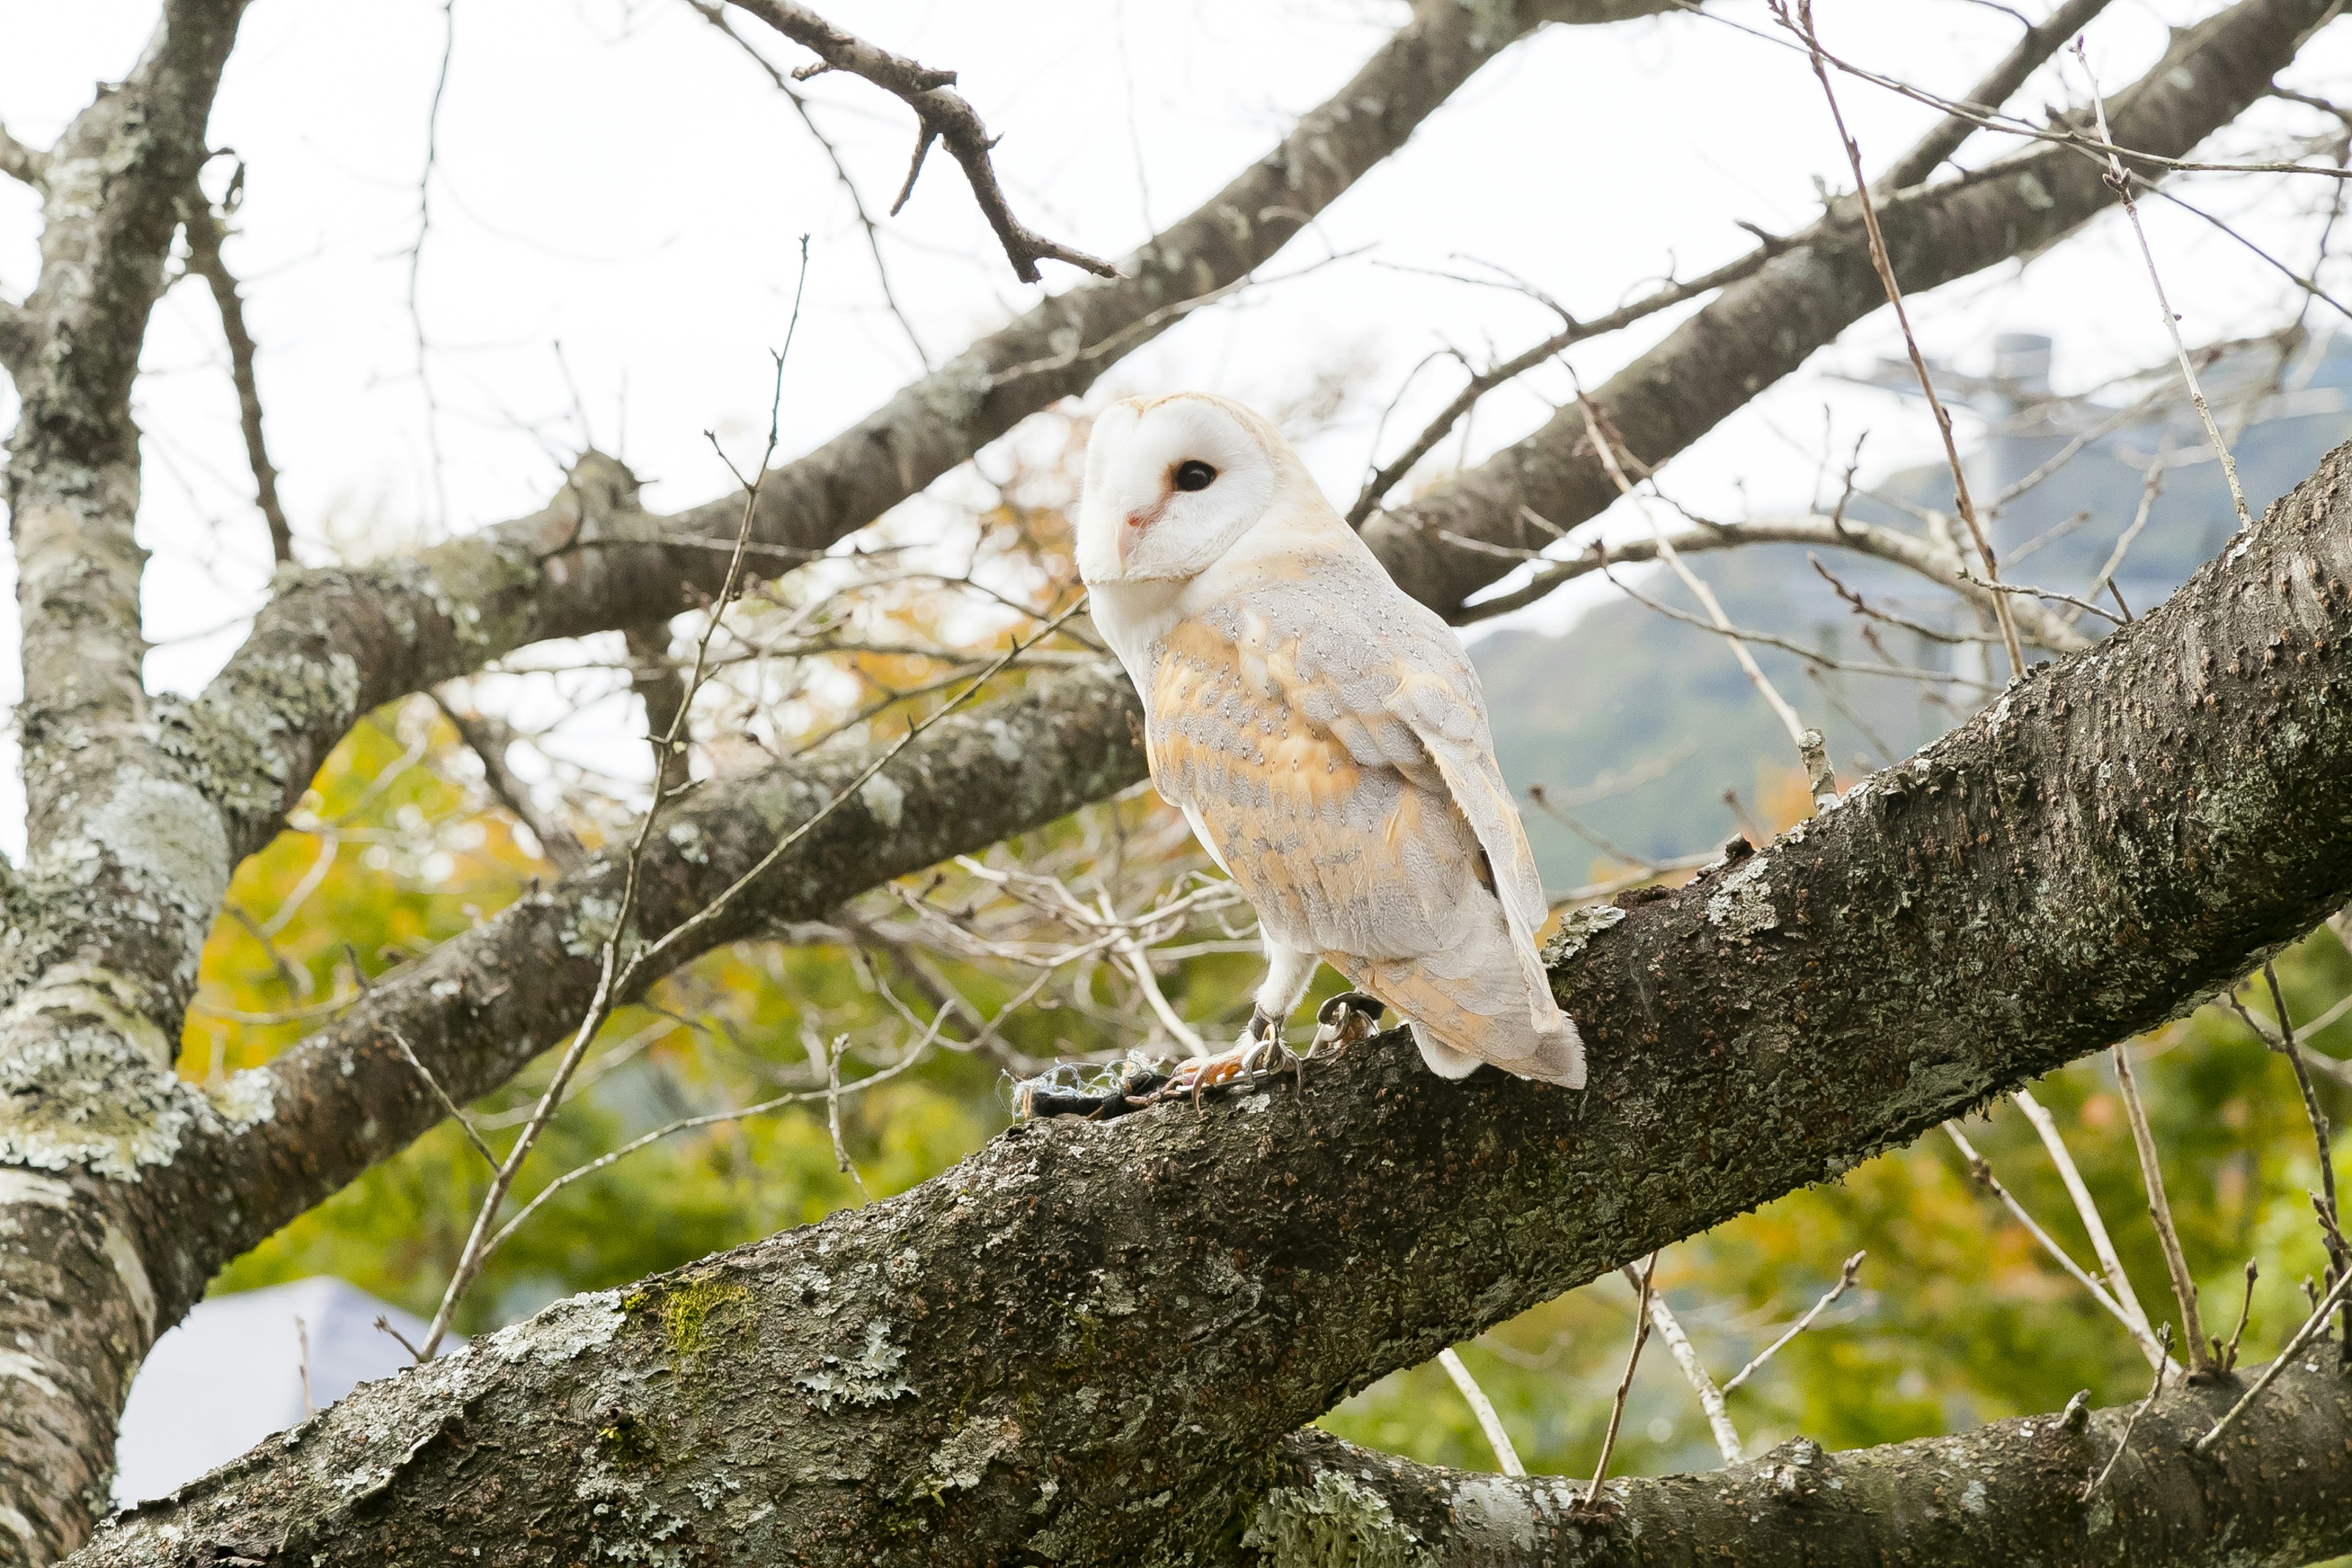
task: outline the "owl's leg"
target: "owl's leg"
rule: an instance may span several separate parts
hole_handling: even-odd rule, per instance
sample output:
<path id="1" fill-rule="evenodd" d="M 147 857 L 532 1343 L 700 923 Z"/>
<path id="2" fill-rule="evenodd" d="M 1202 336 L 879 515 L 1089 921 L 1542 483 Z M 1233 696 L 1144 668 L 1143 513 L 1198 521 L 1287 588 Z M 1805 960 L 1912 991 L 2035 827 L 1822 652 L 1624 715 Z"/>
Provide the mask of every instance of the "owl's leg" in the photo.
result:
<path id="1" fill-rule="evenodd" d="M 1281 1050 L 1283 1026 L 1302 998 L 1320 961 L 1317 952 L 1287 947 L 1268 935 L 1264 938 L 1268 962 L 1268 973 L 1255 994 L 1252 1016 L 1234 1046 L 1227 1051 L 1178 1064 L 1163 1094 L 1192 1093 L 1196 1100 L 1202 1089 L 1254 1074 L 1274 1065 Z"/>

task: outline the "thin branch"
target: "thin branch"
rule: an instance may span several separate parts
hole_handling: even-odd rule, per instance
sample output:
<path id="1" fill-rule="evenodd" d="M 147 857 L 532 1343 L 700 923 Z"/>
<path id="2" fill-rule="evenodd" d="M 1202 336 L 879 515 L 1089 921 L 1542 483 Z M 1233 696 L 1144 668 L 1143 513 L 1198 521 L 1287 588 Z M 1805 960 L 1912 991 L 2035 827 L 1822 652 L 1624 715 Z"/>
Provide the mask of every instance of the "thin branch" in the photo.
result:
<path id="1" fill-rule="evenodd" d="M 2210 1377 L 2216 1369 L 2200 1315 L 2195 1281 L 2188 1268 L 2168 1204 L 2156 1145 L 2126 1046 L 2117 1042 L 2111 1052 L 2147 1197 L 2148 1210 L 2158 1237 L 2180 1315 L 2189 1376 L 2200 1379 Z"/>
<path id="2" fill-rule="evenodd" d="M 2053 1118 L 2027 1089 L 2020 1088 L 2011 1096 L 2040 1137 L 2074 1206 L 2117 1302 L 2128 1310 L 2143 1340 L 2143 1350 L 2153 1325 L 2137 1298 L 2115 1248 L 2102 1215 Z"/>
<path id="3" fill-rule="evenodd" d="M 1654 1252 L 1633 1280 L 1637 1289 L 1636 1329 L 1622 1376 L 1615 1391 L 1593 1479 L 1577 1506 L 1578 1511 L 1593 1512 L 1601 1509 L 1601 1494 L 1636 1369 L 1652 1326 L 1648 1307 L 1653 1295 L 1658 1255 Z"/>
<path id="4" fill-rule="evenodd" d="M 792 73 L 797 80 L 834 68 L 859 77 L 901 99 L 917 115 L 921 124 L 906 180 L 890 214 L 896 216 L 910 195 L 931 142 L 942 142 L 962 169 L 975 198 L 996 234 L 1019 279 L 1033 283 L 1040 280 L 1039 259 L 1055 259 L 1103 278 L 1118 276 L 1112 264 L 1045 238 L 1015 219 L 989 158 L 995 142 L 969 101 L 950 89 L 958 73 L 929 68 L 866 42 L 791 0 L 732 0 L 733 4 L 817 55 L 821 63 Z"/>
<path id="5" fill-rule="evenodd" d="M 1633 500 L 1651 531 L 1653 542 L 1659 554 L 1707 612 L 1716 628 L 1724 634 L 1743 671 L 1781 722 L 1801 754 L 1810 730 L 1761 669 L 1727 617 L 1709 586 L 1685 565 L 1635 490 L 1620 462 L 1615 434 L 1578 385 L 1577 395 L 1591 439 L 1608 474 L 1621 495 Z"/>
<path id="6" fill-rule="evenodd" d="M 268 528 L 274 561 L 281 564 L 295 561 L 290 526 L 277 491 L 278 471 L 267 450 L 255 366 L 257 348 L 247 323 L 237 282 L 222 258 L 223 221 L 197 195 L 183 215 L 190 251 L 189 268 L 206 282 L 220 313 L 240 411 L 240 426 L 256 489 L 257 503 Z"/>
<path id="7" fill-rule="evenodd" d="M 669 659 L 670 630 L 667 619 L 625 626 L 624 640 L 630 657 L 632 687 L 644 709 L 654 764 L 654 798 L 665 799 L 688 779 L 686 731 L 677 721 L 689 701 L 682 674 Z"/>
<path id="8" fill-rule="evenodd" d="M 811 1035 L 811 1050 L 823 1054 L 828 1131 L 839 1173 L 847 1174 L 856 1186 L 862 1199 L 870 1203 L 871 1194 L 856 1165 L 847 1152 L 841 1128 L 840 1103 L 842 1091 L 839 1067 L 841 1056 L 847 1044 L 847 1036 L 838 1036 L 828 1043 L 818 1040 Z"/>
<path id="9" fill-rule="evenodd" d="M 1495 1456 L 1502 1474 L 1515 1478 L 1528 1474 L 1494 1406 L 1453 1347 L 1442 1349 L 1436 1358 L 1473 1412 Z"/>
<path id="10" fill-rule="evenodd" d="M 500 1167 L 500 1162 L 463 1110 L 454 1100 L 421 1059 L 397 1027 L 387 1025 L 387 1030 L 400 1052 L 431 1090 L 450 1116 L 460 1127 L 472 1145 L 480 1154 L 495 1176 Z"/>
<path id="11" fill-rule="evenodd" d="M 896 1064 L 845 1085 L 829 1084 L 827 1089 L 783 1094 L 743 1108 L 679 1119 L 652 1130 L 572 1169 L 564 1172 L 532 1196 L 490 1240 L 484 1249 L 485 1258 L 498 1251 L 527 1220 L 562 1189 L 608 1167 L 620 1160 L 679 1132 L 748 1119 L 795 1105 L 825 1099 L 836 1105 L 840 1097 L 856 1094 L 887 1081 L 913 1066 L 924 1054 L 919 1047 Z"/>
<path id="12" fill-rule="evenodd" d="M 600 954 L 598 983 L 586 1012 L 532 1114 L 488 1190 L 425 1337 L 422 1359 L 433 1355 L 460 1301 L 486 1259 L 491 1224 L 520 1169 L 562 1100 L 570 1079 L 618 997 L 640 967 L 648 949 L 641 947 L 625 969 L 618 953 L 634 915 L 643 872 L 645 851 L 664 802 L 656 795 L 642 816 L 626 857 L 623 889 Z M 745 555 L 756 513 L 758 495 L 780 437 L 781 402 L 785 365 L 797 321 L 807 270 L 807 241 L 803 238 L 801 280 L 783 348 L 776 353 L 771 425 L 765 451 L 745 492 L 736 553 L 730 559 L 721 592 L 704 625 L 686 699 L 673 717 L 667 741 L 674 742 L 686 721 L 693 695 L 706 674 L 709 646 L 742 582 Z"/>
<path id="13" fill-rule="evenodd" d="M 1980 127 L 2026 140 L 2059 145 L 2099 156 L 2116 156 L 2135 163 L 2172 172 L 2308 174 L 2341 181 L 2352 179 L 2352 168 L 2312 166 L 2297 162 L 2207 162 L 2164 155 L 2129 147 L 2060 126 L 2041 126 L 2011 116 L 1981 111 L 1975 107 L 1859 67 L 1822 47 L 1814 37 L 1790 26 L 1806 41 L 1801 46 L 1741 23 L 1720 11 L 1702 9 L 1702 0 L 1669 0 L 1676 8 L 1747 34 L 1774 46 L 1792 49 L 1806 47 L 1843 73 L 1949 114 L 1969 120 Z M 1999 177 L 2002 170 L 1990 174 L 1979 168 L 1962 177 Z M 2273 94 L 2291 97 L 2273 88 Z"/>
<path id="14" fill-rule="evenodd" d="M 1715 1442 L 1727 1465 L 1739 1463 L 1742 1457 L 1742 1441 L 1727 1411 L 1723 1392 L 1716 1386 L 1693 1346 L 1661 1294 L 1653 1291 L 1648 1294 L 1648 1310 L 1653 1328 L 1664 1342 L 1705 1412 Z M 1628 1265 L 1622 1272 L 1639 1291 L 1643 1283 L 1640 1274 Z"/>
<path id="15" fill-rule="evenodd" d="M 1350 526 L 1360 526 L 1386 495 L 1474 409 L 1486 394 L 1552 359 L 1575 343 L 1619 331 L 1657 312 L 1753 275 L 1790 243 L 1768 238 L 1766 243 L 1739 259 L 1688 281 L 1667 285 L 1621 309 L 1586 321 L 1570 321 L 1560 331 L 1475 374 L 1398 458 L 1372 473 L 1346 513 Z"/>
<path id="16" fill-rule="evenodd" d="M 897 299 L 879 242 L 880 227 L 869 211 L 835 142 L 819 128 L 804 95 L 732 25 L 720 0 L 686 0 L 694 10 L 735 42 L 788 100 L 811 136 L 826 155 L 849 198 L 856 216 L 866 235 L 884 300 L 927 374 L 934 368 L 934 362 Z"/>
<path id="17" fill-rule="evenodd" d="M 2080 1495 L 2085 1503 L 2103 1483 L 2127 1449 L 2131 1435 L 2140 1416 L 2154 1405 L 2161 1392 L 2169 1361 L 2157 1363 L 2149 1393 L 2131 1413 L 2106 1463 L 2084 1486 Z M 2158 1342 L 2168 1350 L 2172 1326 L 2168 1322 L 2158 1329 Z M 2197 1356 L 2196 1348 L 2191 1346 L 2192 1360 Z"/>
<path id="18" fill-rule="evenodd" d="M 1761 237 L 1763 243 L 1740 258 L 1688 281 L 1666 284 L 1633 303 L 1591 321 L 1568 320 L 1559 332 L 1475 375 L 1402 453 L 1368 479 L 1346 516 L 1351 526 L 1358 526 L 1488 393 L 1544 363 L 1573 344 L 1618 331 L 1649 316 L 1751 276 L 1777 256 L 1805 243 L 1802 237 Z M 2072 0 L 2028 34 L 1972 90 L 1971 98 L 1999 107 L 2046 58 L 2113 0 Z M 1979 121 L 1962 115 L 1949 115 L 1881 178 L 1889 191 L 1918 183 L 1956 149 Z"/>
<path id="19" fill-rule="evenodd" d="M 2245 1286 L 2240 1318 L 2228 1342 L 2222 1346 L 2217 1358 L 2222 1372 L 2226 1374 L 2234 1369 L 2243 1334 L 2250 1321 L 2252 1297 L 2259 1272 L 2257 1261 L 2250 1257 L 2244 1269 Z"/>
<path id="20" fill-rule="evenodd" d="M 1879 189 L 1889 194 L 1922 183 L 1978 129 L 2046 61 L 2101 13 L 2113 0 L 2069 0 L 2041 23 L 2029 26 L 2023 37 L 1991 71 L 1975 86 L 1963 104 L 1969 112 L 1950 112 L 1880 177 Z"/>
<path id="21" fill-rule="evenodd" d="M 2347 1258 L 2342 1236 L 2335 1172 L 2333 1166 L 2330 1121 L 2319 1105 L 2302 1051 L 2297 1049 L 2296 1031 L 2272 963 L 2266 960 L 2263 970 L 2273 1002 L 2280 1039 L 2271 1047 L 2285 1057 L 2294 1075 L 2314 1138 L 2322 1191 L 2312 1198 L 2322 1220 L 2323 1237 L 2332 1268 L 2338 1276 L 2352 1271 L 2352 1258 Z M 2352 1350 L 2352 1331 L 2347 1331 L 2347 1350 Z"/>
<path id="22" fill-rule="evenodd" d="M 2150 521 L 2153 507 L 2162 489 L 2163 480 L 2171 456 L 2168 440 L 2150 462 L 2133 520 L 2123 531 L 2084 595 L 2086 599 L 2094 598 L 2109 585 L 2121 567 L 2131 547 Z"/>
<path id="23" fill-rule="evenodd" d="M 2226 479 L 2242 533 L 2252 531 L 2252 523 L 2233 458 L 2207 403 L 2179 329 L 2179 318 L 2169 304 L 2132 194 L 2133 180 L 2116 155 L 2110 151 L 2105 183 L 2117 193 L 2139 248 L 2187 388 Z M 2078 38 L 2073 50 L 2088 80 L 2100 142 L 2110 142 L 2105 103 L 2083 42 Z"/>
<path id="24" fill-rule="evenodd" d="M 1769 0 L 1773 15 L 1805 38 L 1813 66 L 1856 183 L 1855 195 L 1864 226 L 1870 255 L 1903 335 L 1910 362 L 1941 436 L 1953 481 L 1956 504 L 1983 563 L 1988 581 L 2000 582 L 1997 558 L 1970 495 L 1949 412 L 1944 405 L 1914 334 L 1863 166 L 1859 146 L 1847 129 L 1813 27 L 1811 0 L 1797 0 L 1801 27 L 1790 23 L 1785 0 Z M 2013 679 L 2026 673 L 2013 616 L 2006 597 L 1995 596 L 1993 607 Z"/>
<path id="25" fill-rule="evenodd" d="M 2315 1304 L 2312 1312 L 2239 1401 L 2206 1433 L 2190 1445 L 2191 1451 L 2200 1456 L 2210 1452 L 2230 1426 L 2265 1392 L 2280 1373 L 2286 1368 L 2345 1300 L 2348 1289 L 2352 1289 L 2352 1271 L 2341 1272 L 2332 1288 Z"/>
<path id="26" fill-rule="evenodd" d="M 437 708 L 483 768 L 486 785 L 499 803 L 533 835 L 546 858 L 562 870 L 572 870 L 585 857 L 585 848 L 568 826 L 538 807 L 527 784 L 514 775 L 504 757 L 515 737 L 503 721 L 493 716 L 460 710 L 436 690 L 433 695 Z"/>
<path id="27" fill-rule="evenodd" d="M 1799 543 L 1844 549 L 1902 567 L 1990 612 L 1996 597 L 1966 566 L 1957 551 L 1888 527 L 1838 518 L 1799 517 L 1728 523 L 1694 516 L 1695 527 L 1677 531 L 1668 537 L 1677 552 L 1696 553 L 1767 543 Z M 1660 557 L 1654 543 L 1639 536 L 1603 547 L 1598 541 L 1582 554 L 1560 560 L 1449 534 L 1449 542 L 1535 565 L 1535 580 L 1519 589 L 1473 604 L 1454 618 L 1456 624 L 1469 624 L 1536 603 L 1564 584 L 1615 563 L 1633 563 Z M 2092 641 L 2035 602 L 2022 601 L 2016 607 L 2020 634 L 2036 646 L 2055 652 L 2074 651 Z"/>
<path id="28" fill-rule="evenodd" d="M 443 0 L 443 47 L 426 116 L 425 154 L 417 188 L 416 234 L 407 251 L 405 305 L 411 326 L 416 374 L 425 406 L 426 447 L 432 472 L 436 525 L 446 526 L 447 509 L 443 458 L 439 438 L 440 409 L 430 373 L 429 348 L 420 304 L 421 261 L 431 227 L 430 189 L 437 164 L 440 113 L 454 54 L 455 0 Z"/>
<path id="29" fill-rule="evenodd" d="M 1737 1389 L 1782 1349 L 1808 1329 L 1821 1314 L 1850 1290 L 1856 1283 L 1859 1268 L 1867 1257 L 1866 1251 L 1858 1251 L 1844 1260 L 1839 1279 L 1784 1331 L 1721 1386 L 1726 1396 Z"/>
<path id="30" fill-rule="evenodd" d="M 1947 1121 L 1942 1126 L 1962 1155 L 1972 1178 L 2000 1201 L 2011 1215 L 2063 1268 L 2089 1292 L 2097 1304 L 2117 1320 L 2152 1363 L 2165 1353 L 2147 1326 L 2144 1317 L 2127 1311 L 2095 1278 L 2082 1268 L 2034 1219 L 1994 1175 L 1988 1162 L 1975 1150 L 1955 1122 Z"/>

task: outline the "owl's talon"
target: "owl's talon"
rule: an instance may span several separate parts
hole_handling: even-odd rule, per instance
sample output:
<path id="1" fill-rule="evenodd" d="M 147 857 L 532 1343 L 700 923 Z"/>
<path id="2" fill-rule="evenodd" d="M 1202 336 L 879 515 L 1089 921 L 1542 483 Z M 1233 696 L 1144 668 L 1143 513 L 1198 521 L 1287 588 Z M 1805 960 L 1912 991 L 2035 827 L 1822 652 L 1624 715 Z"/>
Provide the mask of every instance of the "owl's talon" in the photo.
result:
<path id="1" fill-rule="evenodd" d="M 1333 995 L 1318 1009 L 1316 1032 L 1308 1053 L 1328 1047 L 1338 1051 L 1369 1037 L 1377 1030 L 1379 1021 L 1386 1010 L 1386 1005 L 1366 993 L 1352 990 Z"/>

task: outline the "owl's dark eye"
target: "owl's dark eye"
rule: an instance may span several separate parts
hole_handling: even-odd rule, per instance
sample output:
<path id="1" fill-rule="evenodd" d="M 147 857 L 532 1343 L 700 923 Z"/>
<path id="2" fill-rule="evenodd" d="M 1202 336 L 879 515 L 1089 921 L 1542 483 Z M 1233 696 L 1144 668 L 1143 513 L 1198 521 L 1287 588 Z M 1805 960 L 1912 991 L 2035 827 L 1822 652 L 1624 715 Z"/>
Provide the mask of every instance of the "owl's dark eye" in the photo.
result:
<path id="1" fill-rule="evenodd" d="M 1194 459 L 1182 462 L 1175 469 L 1173 479 L 1176 489 L 1182 491 L 1194 492 L 1206 489 L 1215 479 L 1217 470 L 1203 461 Z"/>

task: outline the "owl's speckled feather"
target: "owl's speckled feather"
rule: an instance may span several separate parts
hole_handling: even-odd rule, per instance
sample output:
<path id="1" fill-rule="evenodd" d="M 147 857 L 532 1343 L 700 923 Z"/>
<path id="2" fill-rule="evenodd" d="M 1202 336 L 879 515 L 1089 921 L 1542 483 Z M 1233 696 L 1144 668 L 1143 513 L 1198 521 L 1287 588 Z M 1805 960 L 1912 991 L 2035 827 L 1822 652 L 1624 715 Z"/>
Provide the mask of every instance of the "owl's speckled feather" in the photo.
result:
<path id="1" fill-rule="evenodd" d="M 1090 447 L 1080 544 L 1097 617 L 1143 695 L 1150 773 L 1257 909 L 1275 970 L 1259 1002 L 1276 1019 L 1295 1006 L 1317 956 L 1406 1016 L 1433 1068 L 1457 1077 L 1484 1060 L 1522 1076 L 1579 1088 L 1585 1078 L 1579 1037 L 1552 998 L 1533 939 L 1548 910 L 1528 838 L 1496 766 L 1478 679 L 1459 641 L 1437 616 L 1402 592 L 1325 500 L 1286 442 L 1262 418 L 1223 399 L 1187 393 L 1107 412 Z M 1187 495 L 1171 476 L 1189 460 L 1212 466 L 1215 480 Z"/>

